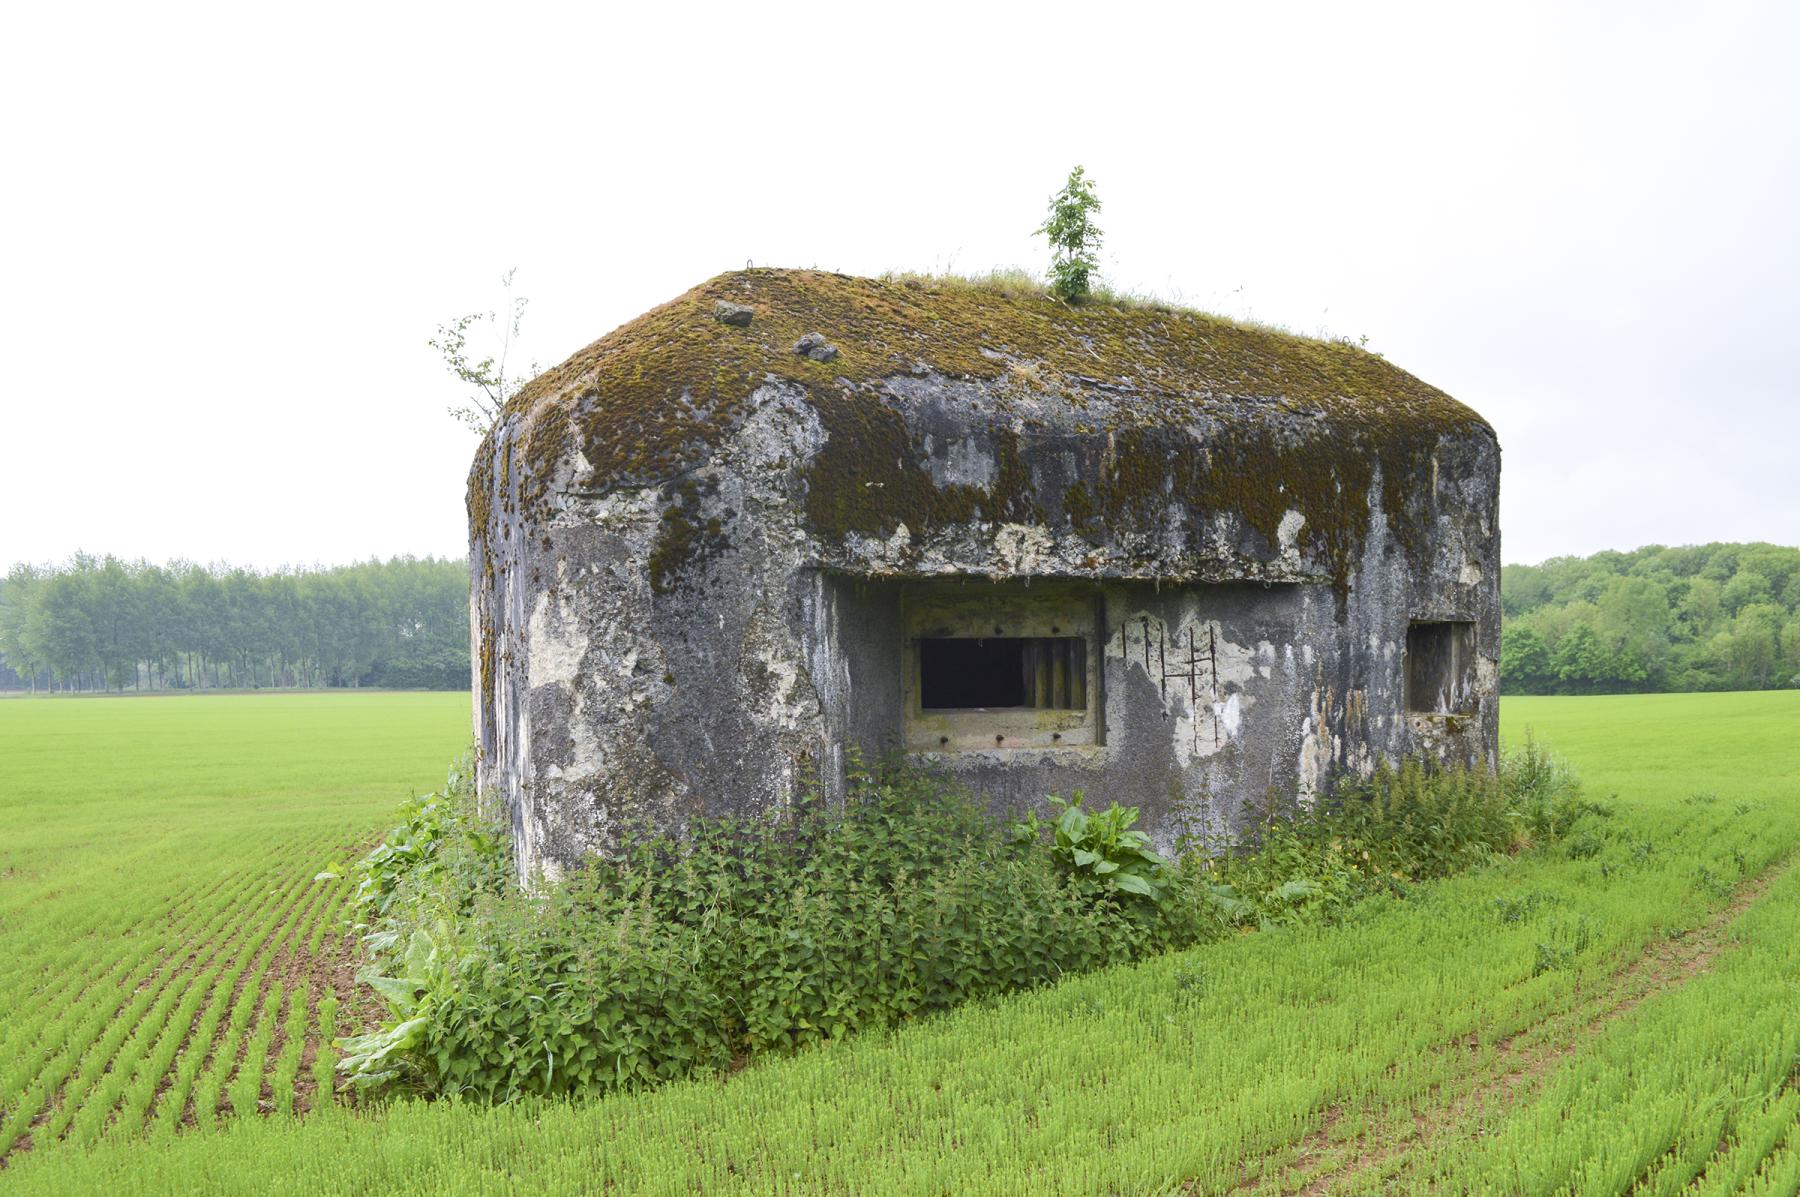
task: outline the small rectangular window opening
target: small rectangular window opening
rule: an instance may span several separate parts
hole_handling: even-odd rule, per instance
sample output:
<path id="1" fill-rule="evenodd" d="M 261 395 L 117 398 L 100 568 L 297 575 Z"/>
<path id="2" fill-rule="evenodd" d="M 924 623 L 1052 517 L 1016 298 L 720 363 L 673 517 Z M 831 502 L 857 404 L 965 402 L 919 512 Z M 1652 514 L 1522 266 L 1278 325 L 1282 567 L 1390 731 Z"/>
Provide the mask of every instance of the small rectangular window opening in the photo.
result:
<path id="1" fill-rule="evenodd" d="M 1475 624 L 1469 621 L 1414 622 L 1408 629 L 1406 647 L 1405 684 L 1407 709 L 1414 712 L 1438 714 L 1466 713 L 1473 705 L 1475 651 Z"/>
<path id="2" fill-rule="evenodd" d="M 920 707 L 925 710 L 1025 709 L 1030 710 L 1085 710 L 1087 706 L 1087 643 L 1081 637 L 926 637 L 919 640 Z"/>

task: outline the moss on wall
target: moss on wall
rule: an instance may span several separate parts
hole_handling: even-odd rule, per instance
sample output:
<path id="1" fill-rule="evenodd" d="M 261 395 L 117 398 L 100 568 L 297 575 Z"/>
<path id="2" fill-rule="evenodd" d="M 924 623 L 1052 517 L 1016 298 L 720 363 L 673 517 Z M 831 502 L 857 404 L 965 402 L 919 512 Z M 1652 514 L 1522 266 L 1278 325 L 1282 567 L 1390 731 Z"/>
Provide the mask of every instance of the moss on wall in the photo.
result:
<path id="1" fill-rule="evenodd" d="M 1092 522 L 1096 514 L 1093 498 L 1085 483 L 1077 481 L 1066 488 L 1063 497 L 1063 511 L 1072 526 L 1078 530 L 1085 530 Z"/>
<path id="2" fill-rule="evenodd" d="M 689 479 L 677 488 L 673 501 L 662 513 L 656 542 L 647 562 L 652 591 L 667 594 L 675 589 L 687 567 L 704 568 L 705 562 L 730 548 L 723 521 L 717 516 L 701 516 L 702 499 L 715 491 L 707 482 Z"/>
<path id="3" fill-rule="evenodd" d="M 834 538 L 853 531 L 885 536 L 903 522 L 915 533 L 972 520 L 1020 522 L 1043 519 L 1043 512 L 1033 493 L 1030 474 L 1022 458 L 1018 435 L 1006 427 L 992 430 L 996 476 L 992 487 L 937 483 L 923 463 L 913 435 L 898 409 L 856 394 L 824 394 L 815 404 L 828 442 L 810 470 L 806 502 L 807 521 L 817 531 Z"/>
<path id="4" fill-rule="evenodd" d="M 496 677 L 494 654 L 496 637 L 492 612 L 494 583 L 492 554 L 489 549 L 493 532 L 492 500 L 494 488 L 493 470 L 495 433 L 491 429 L 483 440 L 468 479 L 466 501 L 471 530 L 471 575 L 472 597 L 476 618 L 474 653 L 476 662 L 481 718 L 492 718 Z"/>

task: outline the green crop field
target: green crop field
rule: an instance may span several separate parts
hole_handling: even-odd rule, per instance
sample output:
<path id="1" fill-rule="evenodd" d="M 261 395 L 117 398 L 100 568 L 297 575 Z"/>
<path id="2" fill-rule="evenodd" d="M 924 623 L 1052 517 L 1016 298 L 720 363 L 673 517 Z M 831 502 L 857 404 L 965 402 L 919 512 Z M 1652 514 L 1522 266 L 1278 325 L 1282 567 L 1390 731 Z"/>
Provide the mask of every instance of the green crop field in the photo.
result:
<path id="1" fill-rule="evenodd" d="M 318 1046 L 351 1016 L 348 949 L 341 928 L 348 883 L 312 884 L 322 865 L 364 846 L 400 797 L 434 788 L 467 738 L 468 697 L 460 694 L 285 694 L 0 702 L 0 958 L 0 1011 L 0 1151 L 10 1158 L 55 1142 L 86 1146 L 109 1140 L 159 1139 L 250 1111 L 289 1115 L 315 1106 L 322 1082 L 329 1094 L 332 1054 Z"/>
<path id="2" fill-rule="evenodd" d="M 0 960 L 0 1140 L 10 1148 L 0 1186 L 27 1192 L 332 1192 L 1479 1193 L 1792 1194 L 1800 1190 L 1800 870 L 1800 693 L 1507 699 L 1506 734 L 1535 728 L 1615 810 L 1549 848 L 1357 907 L 1343 925 L 1262 931 L 710 1078 L 599 1100 L 490 1108 L 405 1101 L 361 1108 L 322 1100 L 330 1060 L 319 1041 L 357 1020 L 340 929 L 345 884 L 310 882 L 316 869 L 377 836 L 397 799 L 435 784 L 466 734 L 466 696 L 328 695 L 0 702 Z"/>

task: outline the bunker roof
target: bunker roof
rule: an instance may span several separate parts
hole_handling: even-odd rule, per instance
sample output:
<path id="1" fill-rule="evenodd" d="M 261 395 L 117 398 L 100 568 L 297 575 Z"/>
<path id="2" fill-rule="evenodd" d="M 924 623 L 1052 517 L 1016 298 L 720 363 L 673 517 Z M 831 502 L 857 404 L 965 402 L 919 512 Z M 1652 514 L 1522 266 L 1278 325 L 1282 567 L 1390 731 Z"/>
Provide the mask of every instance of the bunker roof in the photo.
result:
<path id="1" fill-rule="evenodd" d="M 480 527 L 492 497 L 510 495 L 527 519 L 555 492 L 593 496 L 673 481 L 709 461 L 754 408 L 758 390 L 772 384 L 804 396 L 826 438 L 802 478 L 806 523 L 825 550 L 905 528 L 914 537 L 1020 523 L 1061 530 L 1099 545 L 1136 536 L 1139 548 L 1098 558 L 1097 571 L 1154 577 L 1192 568 L 1203 529 L 1225 517 L 1256 533 L 1251 555 L 1270 560 L 1295 511 L 1304 519 L 1298 547 L 1309 572 L 1345 584 L 1376 510 L 1408 553 L 1421 553 L 1430 534 L 1439 457 L 1447 445 L 1494 444 L 1493 431 L 1475 412 L 1376 355 L 1348 343 L 1315 339 L 1153 303 L 1064 303 L 1040 291 L 953 279 L 868 279 L 810 270 L 752 269 L 724 274 L 629 322 L 532 381 L 511 403 L 471 476 L 471 516 Z M 976 444 L 988 463 L 975 484 L 953 481 L 933 458 L 949 440 Z M 800 352 L 820 338 L 836 351 Z"/>
<path id="2" fill-rule="evenodd" d="M 1018 293 L 959 279 L 870 279 L 812 270 L 752 269 L 722 274 L 609 333 L 529 383 L 511 407 L 525 417 L 525 450 L 546 476 L 552 454 L 578 446 L 593 472 L 589 485 L 640 485 L 662 480 L 702 459 L 762 382 L 785 379 L 811 390 L 863 390 L 889 377 L 927 375 L 1000 383 L 1073 397 L 1103 392 L 1128 424 L 1179 422 L 1203 409 L 1224 421 L 1271 407 L 1380 435 L 1487 429 L 1477 413 L 1378 356 L 1349 343 L 1316 339 L 1153 303 L 1068 305 L 1046 294 Z M 793 351 L 800 338 L 814 332 L 838 349 L 838 356 L 823 363 Z M 752 307 L 748 326 L 725 324 L 714 315 L 718 300 Z"/>

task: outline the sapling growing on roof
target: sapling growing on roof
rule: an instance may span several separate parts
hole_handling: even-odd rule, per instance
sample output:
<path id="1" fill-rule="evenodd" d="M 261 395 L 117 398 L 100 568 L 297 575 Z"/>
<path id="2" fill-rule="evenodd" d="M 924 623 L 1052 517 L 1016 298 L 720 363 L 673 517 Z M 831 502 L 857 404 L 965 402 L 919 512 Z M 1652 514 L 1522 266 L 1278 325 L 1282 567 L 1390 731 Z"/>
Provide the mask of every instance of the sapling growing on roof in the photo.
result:
<path id="1" fill-rule="evenodd" d="M 1049 201 L 1049 215 L 1036 232 L 1049 240 L 1052 256 L 1048 274 L 1051 292 L 1068 303 L 1078 303 L 1090 294 L 1093 278 L 1097 271 L 1102 232 L 1093 221 L 1093 214 L 1100 210 L 1101 202 L 1081 165 L 1073 168 L 1063 186 Z"/>

